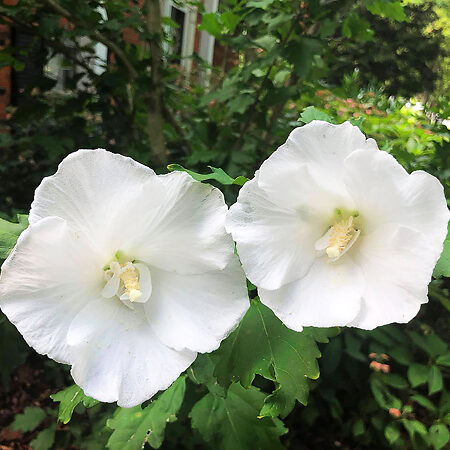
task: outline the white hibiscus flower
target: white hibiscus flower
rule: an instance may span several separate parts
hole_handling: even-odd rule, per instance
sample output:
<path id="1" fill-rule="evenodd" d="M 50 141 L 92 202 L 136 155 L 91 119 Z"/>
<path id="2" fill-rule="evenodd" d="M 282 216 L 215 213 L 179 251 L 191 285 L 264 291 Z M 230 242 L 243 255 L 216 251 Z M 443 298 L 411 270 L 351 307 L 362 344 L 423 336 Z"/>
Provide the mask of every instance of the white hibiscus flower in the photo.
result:
<path id="1" fill-rule="evenodd" d="M 359 129 L 348 122 L 338 126 L 320 121 L 315 121 L 293 131 L 286 142 L 265 161 L 253 179 L 241 189 L 237 203 L 229 209 L 226 227 L 235 239 L 243 267 L 248 277 L 259 289 L 260 298 L 289 328 L 300 331 L 303 326 L 351 326 L 367 329 L 394 322 L 409 322 L 418 312 L 421 304 L 427 302 L 427 286 L 443 246 L 449 215 L 442 186 L 436 178 L 422 171 L 408 174 L 392 156 L 378 149 L 374 139 L 366 139 Z"/>
<path id="2" fill-rule="evenodd" d="M 55 175 L 45 179 L 36 191 L 29 218 L 30 226 L 19 238 L 17 245 L 3 266 L 0 281 L 0 307 L 32 347 L 58 361 L 72 365 L 72 376 L 88 395 L 105 402 L 117 401 L 120 406 L 129 407 L 139 404 L 170 385 L 196 358 L 196 352 L 211 352 L 239 322 L 248 307 L 245 278 L 233 251 L 234 245 L 224 226 L 227 209 L 221 191 L 195 181 L 185 173 L 178 172 L 158 176 L 150 169 L 128 158 L 101 150 L 80 150 L 64 159 Z"/>

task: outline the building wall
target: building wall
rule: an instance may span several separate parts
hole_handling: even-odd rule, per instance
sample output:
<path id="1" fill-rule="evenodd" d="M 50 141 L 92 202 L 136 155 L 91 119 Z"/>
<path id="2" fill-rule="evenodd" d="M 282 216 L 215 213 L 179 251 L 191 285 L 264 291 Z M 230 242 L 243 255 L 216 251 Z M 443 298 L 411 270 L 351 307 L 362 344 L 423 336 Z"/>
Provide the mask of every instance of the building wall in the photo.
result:
<path id="1" fill-rule="evenodd" d="M 7 114 L 6 107 L 10 104 L 11 98 L 11 67 L 4 67 L 0 69 L 0 120 L 7 120 Z M 0 51 L 10 44 L 11 34 L 9 26 L 5 25 L 0 25 Z"/>

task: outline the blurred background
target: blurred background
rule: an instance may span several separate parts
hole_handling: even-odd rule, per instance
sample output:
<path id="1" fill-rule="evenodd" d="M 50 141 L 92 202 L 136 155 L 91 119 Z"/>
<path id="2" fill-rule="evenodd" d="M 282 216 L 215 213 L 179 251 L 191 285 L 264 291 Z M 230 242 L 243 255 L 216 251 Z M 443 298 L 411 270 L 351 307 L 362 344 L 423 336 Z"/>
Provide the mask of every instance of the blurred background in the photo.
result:
<path id="1" fill-rule="evenodd" d="M 248 1 L 226 0 L 181 1 L 159 0 L 0 0 L 0 217 L 14 220 L 16 214 L 27 212 L 41 178 L 55 172 L 59 162 L 75 149 L 100 147 L 129 156 L 163 173 L 168 163 L 178 163 L 194 171 L 209 172 L 208 165 L 222 168 L 234 177 L 241 175 L 251 177 L 262 161 L 284 142 L 291 129 L 316 118 L 340 123 L 348 119 L 377 141 L 380 148 L 393 154 L 408 171 L 423 169 L 439 178 L 450 198 L 450 111 L 448 90 L 450 77 L 450 8 L 447 0 L 256 0 Z M 444 386 L 449 374 L 449 280 L 438 267 L 429 290 L 430 301 L 410 324 L 386 326 L 371 332 L 346 329 L 324 346 L 320 379 L 314 382 L 307 407 L 299 405 L 285 421 L 290 431 L 282 440 L 287 449 L 444 448 L 449 440 L 450 398 Z M 87 410 L 79 404 L 69 425 L 56 424 L 57 407 L 48 396 L 71 383 L 68 369 L 32 352 L 11 324 L 0 314 L 0 449 L 104 448 L 111 431 L 105 424 L 115 408 L 103 404 Z M 163 448 L 208 448 L 189 426 L 189 404 L 177 422 L 168 425 Z M 236 200 L 237 186 L 224 189 L 229 204 Z"/>

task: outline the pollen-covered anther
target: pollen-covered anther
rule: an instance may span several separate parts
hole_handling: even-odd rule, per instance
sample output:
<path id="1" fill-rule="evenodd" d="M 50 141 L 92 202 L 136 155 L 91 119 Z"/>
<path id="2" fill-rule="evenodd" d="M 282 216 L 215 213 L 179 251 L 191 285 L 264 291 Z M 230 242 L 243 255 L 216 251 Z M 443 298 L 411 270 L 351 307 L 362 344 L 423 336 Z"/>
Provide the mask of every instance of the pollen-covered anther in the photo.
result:
<path id="1" fill-rule="evenodd" d="M 330 229 L 328 233 L 329 241 L 326 249 L 326 253 L 331 260 L 334 261 L 338 259 L 354 244 L 360 233 L 360 231 L 355 229 L 354 225 L 353 216 L 349 216 L 349 218 L 334 223 L 334 224 Z"/>
<path id="2" fill-rule="evenodd" d="M 128 263 L 128 264 L 124 265 L 120 277 L 123 283 L 125 289 L 125 293 L 128 295 L 130 302 L 135 302 L 141 298 L 142 294 L 139 283 L 139 274 L 137 270 L 132 265 Z"/>

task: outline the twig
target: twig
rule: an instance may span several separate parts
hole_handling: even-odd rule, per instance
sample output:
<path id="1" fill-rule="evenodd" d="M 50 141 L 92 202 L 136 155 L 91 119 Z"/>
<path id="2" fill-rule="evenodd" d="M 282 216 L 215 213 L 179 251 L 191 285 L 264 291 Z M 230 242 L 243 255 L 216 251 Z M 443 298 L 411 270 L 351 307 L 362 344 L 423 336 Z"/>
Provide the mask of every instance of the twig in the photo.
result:
<path id="1" fill-rule="evenodd" d="M 108 47 L 123 64 L 127 70 L 131 79 L 133 80 L 139 77 L 137 72 L 123 51 L 116 43 L 112 41 L 97 30 L 93 30 L 89 31 L 90 27 L 82 21 L 79 20 L 70 12 L 53 0 L 39 0 L 51 8 L 53 11 L 69 20 L 69 21 L 75 25 L 81 26 L 87 30 L 87 33 L 91 35 L 94 39 Z"/>

